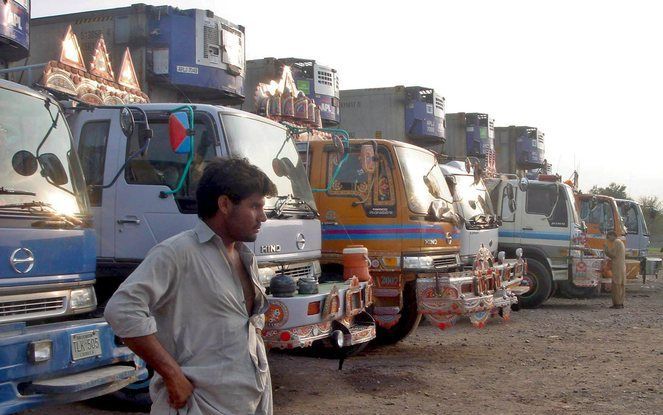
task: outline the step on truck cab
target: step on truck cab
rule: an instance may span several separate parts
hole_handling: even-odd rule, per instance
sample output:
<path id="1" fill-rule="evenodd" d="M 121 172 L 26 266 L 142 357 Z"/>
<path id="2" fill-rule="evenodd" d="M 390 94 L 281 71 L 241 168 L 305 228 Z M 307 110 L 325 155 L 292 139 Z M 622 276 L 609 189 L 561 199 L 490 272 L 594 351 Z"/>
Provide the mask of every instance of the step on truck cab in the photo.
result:
<path id="1" fill-rule="evenodd" d="M 661 266 L 662 261 L 661 258 L 648 256 L 648 249 L 650 245 L 650 235 L 641 205 L 637 202 L 632 200 L 616 199 L 617 204 L 626 229 L 626 240 L 627 258 L 638 260 L 641 265 L 641 272 L 645 283 L 647 275 L 656 275 Z"/>
<path id="2" fill-rule="evenodd" d="M 132 107 L 146 114 L 153 135 L 146 154 L 131 158 L 141 147 L 140 128 L 127 138 L 122 134 L 117 110 L 100 107 L 92 110 L 72 111 L 68 119 L 78 145 L 88 185 L 111 182 L 112 173 L 124 165 L 124 172 L 112 186 L 92 192 L 90 196 L 99 242 L 97 248 L 99 281 L 105 288 L 104 301 L 119 284 L 144 258 L 154 245 L 195 225 L 197 216 L 195 189 L 207 161 L 224 156 L 244 157 L 264 171 L 277 187 L 279 197 L 267 198 L 265 208 L 268 219 L 262 226 L 257 240 L 249 245 L 256 255 L 261 280 L 268 291 L 270 306 L 262 336 L 269 347 L 282 348 L 308 347 L 316 340 L 333 339 L 337 346 L 351 346 L 367 342 L 375 337 L 375 325 L 363 309 L 373 301 L 365 283 L 350 285 L 339 282 L 319 284 L 318 293 L 287 296 L 269 290 L 274 277 L 283 275 L 315 285 L 320 275 L 320 222 L 310 186 L 292 140 L 284 126 L 257 115 L 234 109 L 211 105 L 191 105 L 194 123 L 185 129 L 194 132 L 193 143 L 189 154 L 178 154 L 170 147 L 169 124 L 172 113 L 182 114 L 181 104 L 138 104 Z"/>
<path id="3" fill-rule="evenodd" d="M 518 247 L 522 247 L 523 255 L 527 262 L 527 272 L 524 278 L 530 290 L 519 297 L 523 307 L 536 307 L 542 304 L 553 292 L 555 285 L 561 290 L 569 286 L 577 291 L 583 291 L 587 295 L 595 290 L 599 283 L 602 260 L 584 256 L 588 249 L 583 243 L 583 226 L 576 208 L 576 202 L 572 187 L 557 180 L 529 180 L 525 178 L 519 179 L 514 176 L 487 179 L 495 211 L 502 218 L 502 224 L 499 230 L 499 249 L 505 251 L 507 255 L 513 255 Z"/>
<path id="4" fill-rule="evenodd" d="M 91 221 L 84 179 L 68 126 L 57 102 L 50 97 L 11 82 L 0 80 L 0 178 L 0 339 L 0 413 L 12 413 L 43 405 L 87 399 L 115 391 L 146 376 L 144 365 L 129 349 L 118 342 L 108 324 L 103 320 L 86 317 L 98 307 L 95 292 L 95 234 Z"/>
<path id="5" fill-rule="evenodd" d="M 477 327 L 483 325 L 491 313 L 503 310 L 506 317 L 516 297 L 506 290 L 498 300 L 506 301 L 498 306 L 494 300 L 495 286 L 501 286 L 494 274 L 486 271 L 461 271 L 458 219 L 453 210 L 452 197 L 432 152 L 404 142 L 378 139 L 343 139 L 338 135 L 326 140 L 301 140 L 298 144 L 300 155 L 306 164 L 323 225 L 323 276 L 340 274 L 343 248 L 350 244 L 361 244 L 367 248 L 371 274 L 375 285 L 373 315 L 378 325 L 378 340 L 386 344 L 400 341 L 418 326 L 422 313 L 441 329 L 451 326 L 459 315 L 468 316 Z M 499 277 L 511 278 L 505 273 Z"/>

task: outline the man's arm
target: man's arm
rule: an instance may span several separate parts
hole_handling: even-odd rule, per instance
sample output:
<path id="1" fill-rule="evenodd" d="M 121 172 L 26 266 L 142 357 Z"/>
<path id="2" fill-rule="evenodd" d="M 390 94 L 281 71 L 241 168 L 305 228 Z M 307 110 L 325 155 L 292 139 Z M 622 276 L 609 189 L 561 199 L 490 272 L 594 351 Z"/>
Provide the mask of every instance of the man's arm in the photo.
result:
<path id="1" fill-rule="evenodd" d="M 168 390 L 169 404 L 177 409 L 184 406 L 194 387 L 184 376 L 181 368 L 156 337 L 157 327 L 153 313 L 173 300 L 173 294 L 177 289 L 179 281 L 177 274 L 177 255 L 171 248 L 157 245 L 139 266 L 120 286 L 109 300 L 105 308 L 104 315 L 116 334 L 123 339 L 126 345 L 161 375 Z"/>
<path id="2" fill-rule="evenodd" d="M 192 384 L 184 375 L 181 368 L 170 354 L 166 351 L 158 340 L 154 334 L 145 336 L 128 338 L 123 339 L 124 343 L 135 353 L 144 360 L 158 373 L 162 376 L 169 395 L 169 405 L 177 409 L 182 408 L 186 403 L 192 393 L 194 388 Z"/>

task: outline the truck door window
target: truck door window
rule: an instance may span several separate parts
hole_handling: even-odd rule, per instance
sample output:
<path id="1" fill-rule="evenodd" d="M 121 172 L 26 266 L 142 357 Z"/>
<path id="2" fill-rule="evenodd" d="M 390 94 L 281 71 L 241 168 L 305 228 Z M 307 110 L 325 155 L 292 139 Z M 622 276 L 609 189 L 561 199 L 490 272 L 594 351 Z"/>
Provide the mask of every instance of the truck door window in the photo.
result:
<path id="1" fill-rule="evenodd" d="M 125 173 L 125 179 L 128 184 L 144 185 L 164 185 L 174 190 L 187 162 L 188 154 L 177 154 L 172 151 L 169 142 L 167 117 L 154 118 L 150 118 L 150 126 L 153 131 L 153 136 L 148 153 L 145 157 L 140 156 L 132 160 L 127 166 Z M 187 178 L 182 188 L 175 197 L 180 208 L 185 213 L 195 213 L 195 190 L 207 161 L 212 160 L 216 155 L 216 135 L 213 124 L 209 117 L 202 114 L 196 113 L 194 127 L 195 132 L 194 145 L 194 158 Z M 136 131 L 128 141 L 126 152 L 127 157 L 139 149 L 138 131 Z"/>
<path id="2" fill-rule="evenodd" d="M 558 194 L 556 186 L 552 185 L 544 185 L 533 183 L 529 184 L 526 194 L 526 213 L 531 214 L 535 214 L 549 216 L 557 199 L 557 194 Z"/>
<path id="3" fill-rule="evenodd" d="M 86 123 L 81 130 L 78 151 L 85 179 L 86 184 L 88 188 L 88 194 L 91 206 L 101 206 L 102 198 L 102 189 L 98 187 L 90 187 L 103 185 L 103 179 L 107 141 L 110 127 L 110 120 L 104 121 L 96 121 Z"/>
<path id="4" fill-rule="evenodd" d="M 502 199 L 501 210 L 500 214 L 502 218 L 502 221 L 507 222 L 511 222 L 515 221 L 516 215 L 516 211 L 511 211 L 510 204 L 510 200 L 506 192 L 506 189 L 503 189 L 502 195 Z M 514 186 L 514 199 L 517 200 L 517 194 L 518 190 Z M 497 186 L 497 187 L 498 190 L 501 187 Z M 498 198 L 494 199 L 498 201 Z"/>
<path id="5" fill-rule="evenodd" d="M 558 189 L 558 199 L 553 211 L 548 220 L 550 226 L 555 227 L 568 227 L 568 215 L 566 193 L 561 185 Z"/>
<path id="6" fill-rule="evenodd" d="M 359 149 L 353 149 L 339 170 L 337 175 L 331 186 L 329 193 L 331 195 L 356 197 L 360 199 L 365 199 L 368 195 L 371 175 L 364 171 L 361 166 L 361 158 Z M 337 155 L 331 152 L 327 154 L 327 180 L 330 180 L 333 175 L 337 165 Z"/>
<path id="7" fill-rule="evenodd" d="M 568 214 L 566 194 L 562 186 L 540 184 L 534 183 L 529 184 L 526 194 L 526 212 L 529 214 L 534 214 L 546 216 L 550 227 L 568 227 Z"/>
<path id="8" fill-rule="evenodd" d="M 635 205 L 628 204 L 623 206 L 625 207 L 622 210 L 624 220 L 624 224 L 626 227 L 628 234 L 638 234 L 638 216 Z"/>
<path id="9" fill-rule="evenodd" d="M 585 221 L 588 224 L 593 224 L 603 228 L 603 231 L 614 230 L 614 220 L 611 206 L 605 201 L 598 201 L 593 209 L 591 207 L 591 200 L 583 200 L 581 206 L 581 219 Z"/>
<path id="10" fill-rule="evenodd" d="M 394 186 L 393 173 L 389 166 L 386 157 L 383 153 L 379 152 L 379 156 L 377 181 L 374 185 L 373 198 L 374 205 L 379 206 L 390 206 L 395 205 L 395 190 Z"/>

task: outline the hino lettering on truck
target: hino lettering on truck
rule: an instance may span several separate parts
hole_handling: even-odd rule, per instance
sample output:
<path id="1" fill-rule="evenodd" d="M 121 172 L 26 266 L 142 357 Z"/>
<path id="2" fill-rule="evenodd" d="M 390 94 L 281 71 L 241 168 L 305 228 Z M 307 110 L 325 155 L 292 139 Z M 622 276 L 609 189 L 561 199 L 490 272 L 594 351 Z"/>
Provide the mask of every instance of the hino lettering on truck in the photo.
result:
<path id="1" fill-rule="evenodd" d="M 261 254 L 262 253 L 277 253 L 281 251 L 281 245 L 275 244 L 271 244 L 273 245 L 262 245 L 260 249 Z"/>

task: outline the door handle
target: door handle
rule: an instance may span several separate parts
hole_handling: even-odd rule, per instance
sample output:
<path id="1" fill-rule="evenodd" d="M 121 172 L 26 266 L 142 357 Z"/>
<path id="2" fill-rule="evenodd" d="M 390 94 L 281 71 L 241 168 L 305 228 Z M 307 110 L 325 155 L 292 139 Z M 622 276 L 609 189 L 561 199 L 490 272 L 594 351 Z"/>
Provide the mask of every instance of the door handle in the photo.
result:
<path id="1" fill-rule="evenodd" d="M 534 231 L 533 230 L 533 228 L 531 227 L 523 227 L 522 230 Z"/>
<path id="2" fill-rule="evenodd" d="M 132 217 L 128 217 L 123 219 L 118 219 L 117 222 L 119 224 L 129 224 L 129 223 L 138 225 L 141 223 L 140 219 L 139 219 L 135 217 L 131 218 Z"/>

